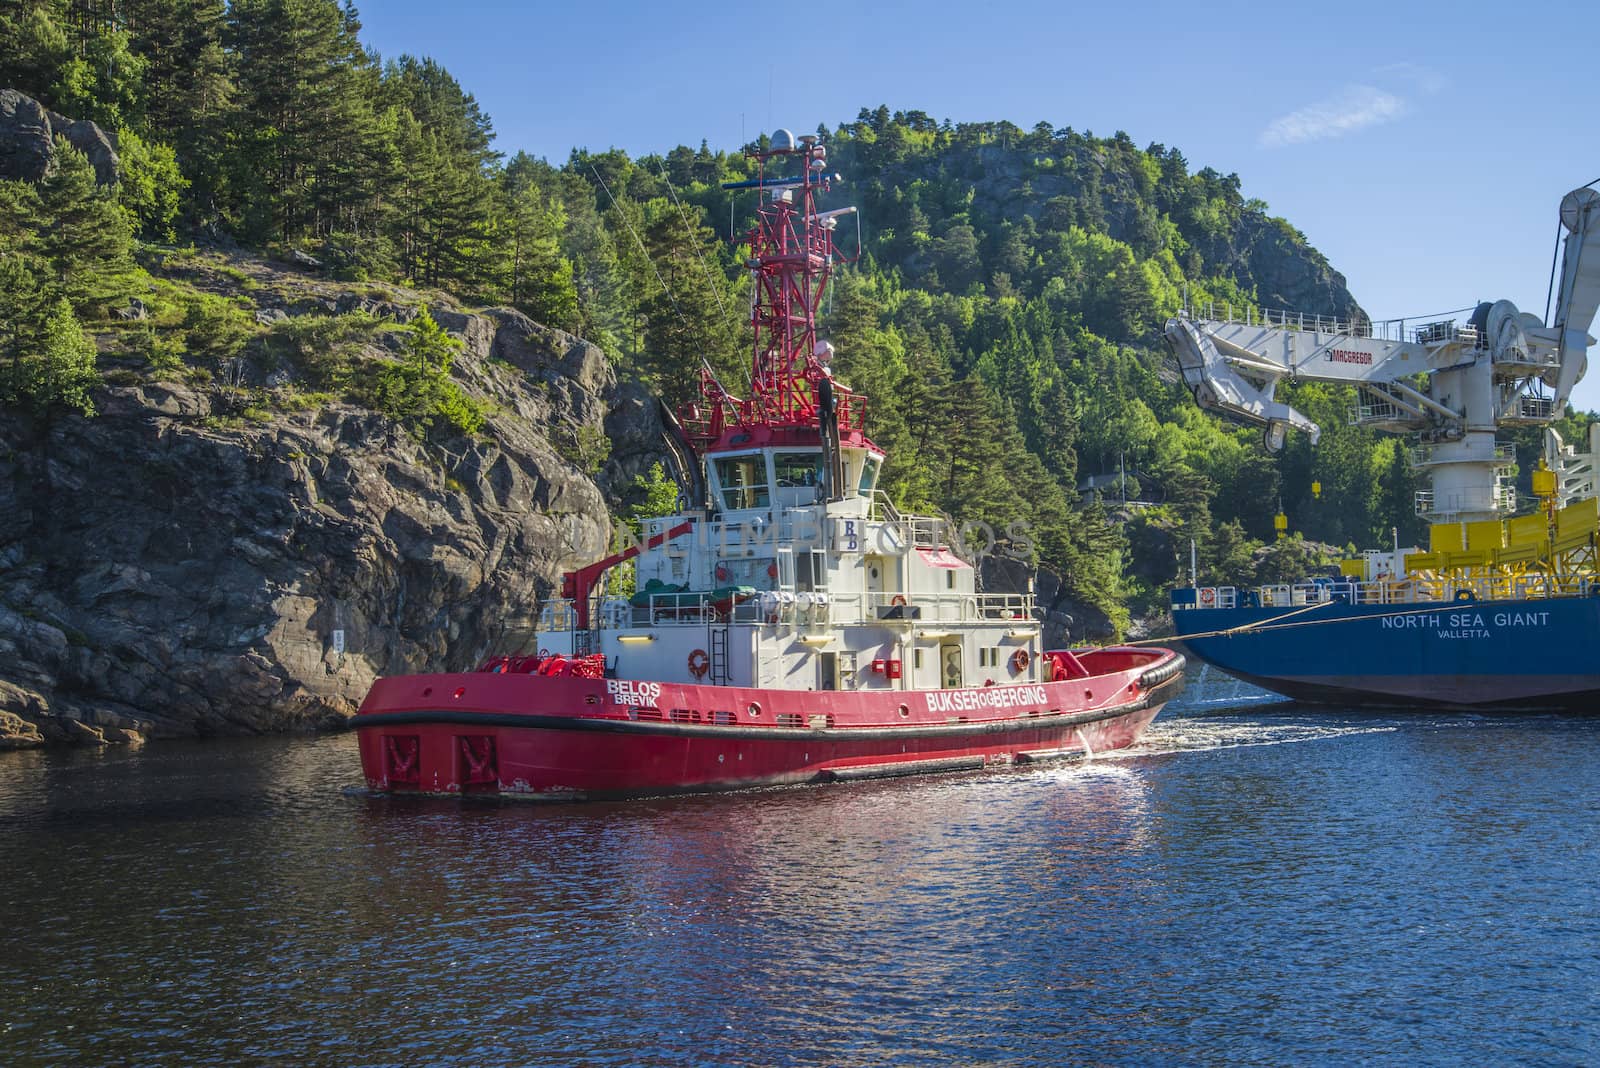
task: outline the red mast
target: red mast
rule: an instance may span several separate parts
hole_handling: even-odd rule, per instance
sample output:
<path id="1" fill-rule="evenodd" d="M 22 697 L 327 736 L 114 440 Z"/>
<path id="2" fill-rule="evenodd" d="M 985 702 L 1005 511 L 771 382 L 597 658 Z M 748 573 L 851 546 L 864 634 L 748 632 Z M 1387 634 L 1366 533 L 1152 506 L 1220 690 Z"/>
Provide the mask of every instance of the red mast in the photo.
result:
<path id="1" fill-rule="evenodd" d="M 818 213 L 816 200 L 839 176 L 826 173 L 827 149 L 814 134 L 796 138 L 786 130 L 778 130 L 766 150 L 754 153 L 759 175 L 751 181 L 723 184 L 726 189 L 756 189 L 760 198 L 757 223 L 744 239 L 750 253 L 745 265 L 753 274 L 751 397 L 735 399 L 707 369 L 702 369 L 701 382 L 706 409 L 692 404 L 680 413 L 684 426 L 699 449 L 713 446 L 727 431 L 754 427 L 819 429 L 822 382 L 830 377 L 831 346 L 817 339 L 816 319 L 837 254 L 833 238 L 838 217 L 856 212 L 854 206 Z M 831 388 L 841 438 L 859 439 L 864 411 L 863 398 L 834 383 Z"/>

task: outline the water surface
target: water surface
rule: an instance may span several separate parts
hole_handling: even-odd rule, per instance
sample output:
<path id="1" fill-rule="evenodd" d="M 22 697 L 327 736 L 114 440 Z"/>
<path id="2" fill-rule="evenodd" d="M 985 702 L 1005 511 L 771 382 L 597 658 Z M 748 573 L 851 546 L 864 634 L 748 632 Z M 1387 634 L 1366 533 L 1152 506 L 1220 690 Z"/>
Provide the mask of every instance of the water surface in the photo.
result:
<path id="1" fill-rule="evenodd" d="M 345 797 L 360 776 L 353 736 L 152 745 L 144 749 L 0 755 L 0 1064 L 364 1064 L 739 1065 L 1472 1063 L 1593 1064 L 1600 1060 L 1600 718 L 1368 715 L 1280 703 L 1237 683 L 1204 674 L 1133 751 L 1042 769 L 639 802 L 551 807 Z"/>

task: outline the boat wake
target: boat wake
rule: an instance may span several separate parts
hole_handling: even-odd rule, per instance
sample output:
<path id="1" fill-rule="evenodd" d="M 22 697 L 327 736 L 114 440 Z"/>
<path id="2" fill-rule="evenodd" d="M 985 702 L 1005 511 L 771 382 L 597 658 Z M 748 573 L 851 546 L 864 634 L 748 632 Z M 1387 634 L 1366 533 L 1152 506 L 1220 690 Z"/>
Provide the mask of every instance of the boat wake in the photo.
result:
<path id="1" fill-rule="evenodd" d="M 1205 717 L 1176 717 L 1153 724 L 1140 743 L 1127 749 L 1105 755 L 1104 759 L 1133 759 L 1169 753 L 1188 753 L 1237 748 L 1315 742 L 1357 735 L 1391 732 L 1400 729 L 1393 723 L 1351 724 L 1246 720 L 1209 716 Z"/>

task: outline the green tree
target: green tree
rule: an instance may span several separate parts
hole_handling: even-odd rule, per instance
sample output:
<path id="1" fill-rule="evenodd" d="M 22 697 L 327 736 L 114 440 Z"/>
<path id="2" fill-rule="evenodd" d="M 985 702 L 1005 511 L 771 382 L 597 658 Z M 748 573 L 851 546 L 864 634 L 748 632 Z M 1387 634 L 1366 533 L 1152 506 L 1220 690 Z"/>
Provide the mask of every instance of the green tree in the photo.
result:
<path id="1" fill-rule="evenodd" d="M 184 194 L 179 209 L 196 221 L 213 222 L 223 210 L 230 161 L 240 127 L 233 111 L 234 86 L 223 38 L 228 15 L 224 0 L 125 0 L 117 6 L 124 12 L 131 38 L 131 48 L 143 61 L 141 112 L 144 120 L 132 129 L 152 145 L 171 145 L 185 184 L 172 191 Z M 126 145 L 119 140 L 119 148 L 126 164 Z M 159 236 L 159 227 L 146 232 Z"/>
<path id="2" fill-rule="evenodd" d="M 427 433 L 440 421 L 465 434 L 476 434 L 485 423 L 483 407 L 466 395 L 450 375 L 455 355 L 461 350 L 461 342 L 449 335 L 423 306 L 409 327 L 402 360 L 385 364 L 370 376 L 359 393 L 371 406 L 412 427 L 419 436 Z"/>
<path id="3" fill-rule="evenodd" d="M 245 204 L 242 221 L 248 237 L 292 241 L 308 233 L 320 236 L 349 226 L 351 215 L 360 214 L 359 177 L 375 124 L 371 101 L 370 62 L 358 39 L 359 24 L 353 7 L 340 8 L 334 0 L 238 0 L 229 6 L 229 35 L 236 61 L 239 111 L 233 179 Z"/>
<path id="4" fill-rule="evenodd" d="M 130 127 L 142 123 L 143 113 L 145 60 L 133 50 L 130 35 L 113 19 L 97 22 L 77 23 L 77 39 L 70 55 L 57 71 L 51 99 L 56 109 L 77 119 L 92 121 L 108 128 Z"/>
<path id="5" fill-rule="evenodd" d="M 743 382 L 745 367 L 735 309 L 742 308 L 724 279 L 708 276 L 707 262 L 715 262 L 718 254 L 714 233 L 694 219 L 687 224 L 674 209 L 660 202 L 656 219 L 647 227 L 643 238 L 651 260 L 645 267 L 655 291 L 639 305 L 645 340 L 639 366 L 670 402 L 679 404 L 695 396 L 702 359 L 727 383 Z"/>
<path id="6" fill-rule="evenodd" d="M 0 391 L 12 404 L 27 392 L 27 379 L 22 362 L 36 350 L 49 306 L 41 297 L 40 279 L 34 268 L 37 262 L 23 252 L 0 252 Z"/>
<path id="7" fill-rule="evenodd" d="M 582 320 L 572 264 L 560 252 L 560 236 L 567 220 L 561 203 L 549 203 L 527 167 L 510 167 L 506 170 L 504 182 L 507 277 L 505 281 L 511 303 L 542 323 L 573 332 L 581 330 Z"/>
<path id="8" fill-rule="evenodd" d="M 1242 525 L 1237 520 L 1228 520 L 1218 526 L 1203 558 L 1200 579 L 1200 585 L 1247 587 L 1257 584 L 1253 555 L 1262 544 L 1247 536 Z"/>
<path id="9" fill-rule="evenodd" d="M 117 203 L 113 188 L 96 186 L 95 172 L 84 154 L 71 147 L 63 138 L 56 138 L 56 167 L 38 186 L 42 224 L 37 235 L 39 252 L 50 268 L 50 283 L 68 298 L 75 310 L 82 312 L 126 297 L 132 288 L 135 268 L 131 257 L 132 235 L 128 220 Z"/>
<path id="10" fill-rule="evenodd" d="M 89 391 L 99 382 L 94 345 L 84 332 L 66 299 L 60 298 L 45 318 L 34 351 L 14 359 L 4 381 L 4 398 L 7 403 L 25 407 L 40 416 L 57 409 L 73 410 L 87 416 L 95 411 Z"/>
<path id="11" fill-rule="evenodd" d="M 72 59 L 72 49 L 65 26 L 67 4 L 62 0 L 22 0 L 0 6 L 0 71 L 4 71 L 4 87 L 17 89 L 51 106 L 58 104 L 56 85 L 59 74 Z"/>
<path id="12" fill-rule="evenodd" d="M 120 180 L 117 188 L 119 201 L 136 232 L 149 239 L 170 242 L 177 240 L 174 226 L 188 182 L 181 172 L 173 148 L 168 145 L 146 142 L 131 130 L 123 130 L 118 137 Z"/>

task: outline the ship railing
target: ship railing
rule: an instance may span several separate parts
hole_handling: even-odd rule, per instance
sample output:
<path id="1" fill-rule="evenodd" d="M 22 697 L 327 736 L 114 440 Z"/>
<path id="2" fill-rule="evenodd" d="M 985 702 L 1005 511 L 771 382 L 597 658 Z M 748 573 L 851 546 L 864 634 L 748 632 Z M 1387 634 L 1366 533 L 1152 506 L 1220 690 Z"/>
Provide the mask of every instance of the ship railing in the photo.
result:
<path id="1" fill-rule="evenodd" d="M 1373 595 L 1362 588 L 1371 584 L 1347 580 L 1343 581 L 1315 580 L 1302 583 L 1265 585 L 1256 591 L 1262 607 L 1305 607 L 1337 601 L 1348 603 L 1358 603 Z"/>
<path id="2" fill-rule="evenodd" d="M 622 598 L 608 598 L 594 618 L 602 629 L 704 625 L 727 619 L 726 607 L 719 608 L 707 593 L 701 592 L 652 594 L 644 604 L 634 604 L 631 600 Z"/>
<path id="3" fill-rule="evenodd" d="M 1273 584 L 1259 587 L 1257 592 L 1260 598 L 1262 607 L 1277 607 L 1302 606 L 1320 601 L 1316 586 L 1306 584 Z"/>
<path id="4" fill-rule="evenodd" d="M 1464 347 L 1481 350 L 1487 347 L 1487 340 L 1482 331 L 1470 324 L 1459 325 L 1453 320 L 1432 321 L 1419 323 L 1402 319 L 1375 321 L 1353 320 L 1283 309 L 1259 308 L 1246 304 L 1237 305 L 1227 302 L 1209 302 L 1184 308 L 1183 317 L 1229 325 L 1240 325 L 1298 331 L 1312 331 L 1325 334 L 1432 345 L 1458 344 Z"/>
<path id="5" fill-rule="evenodd" d="M 898 528 L 911 546 L 925 548 L 937 548 L 947 543 L 946 531 L 947 521 L 940 516 L 922 516 L 900 512 L 886 493 L 880 489 L 875 489 L 871 496 L 871 505 L 868 515 L 869 520 L 889 524 Z"/>
<path id="6" fill-rule="evenodd" d="M 1187 310 L 1187 317 L 1219 323 L 1316 332 L 1362 338 L 1374 337 L 1386 340 L 1404 340 L 1404 322 L 1397 327 L 1394 321 L 1375 323 L 1365 320 L 1344 320 L 1334 317 L 1280 309 L 1259 308 L 1249 305 L 1236 306 L 1227 302 L 1210 302 Z"/>
<path id="7" fill-rule="evenodd" d="M 1431 490 L 1416 490 L 1414 498 L 1414 514 L 1434 522 L 1449 522 L 1464 514 L 1486 512 L 1509 515 L 1515 512 L 1517 507 L 1516 485 L 1508 479 L 1502 479 L 1487 493 L 1437 495 Z"/>
<path id="8" fill-rule="evenodd" d="M 1518 574 L 1438 575 L 1431 573 L 1415 573 L 1370 581 L 1322 579 L 1299 583 L 1262 585 L 1242 596 L 1232 587 L 1201 587 L 1174 591 L 1173 610 L 1185 610 L 1235 607 L 1241 603 L 1270 608 L 1303 608 L 1334 602 L 1362 605 L 1470 604 L 1475 600 L 1533 600 L 1558 597 L 1588 596 L 1600 590 L 1600 580 L 1580 574 Z"/>
<path id="9" fill-rule="evenodd" d="M 880 489 L 875 489 L 872 494 L 872 509 L 869 517 L 873 520 L 898 524 L 902 522 L 902 516 L 886 492 Z"/>
<path id="10" fill-rule="evenodd" d="M 1347 586 L 1350 592 L 1348 598 L 1352 603 L 1364 605 L 1389 605 L 1436 601 L 1441 598 L 1428 585 L 1414 577 L 1382 578 L 1372 581 L 1358 581 L 1345 584 L 1335 584 L 1336 590 L 1342 585 Z"/>
<path id="11" fill-rule="evenodd" d="M 1435 464 L 1467 461 L 1482 462 L 1491 458 L 1460 455 L 1463 451 L 1457 443 L 1435 444 L 1416 445 L 1409 450 L 1409 459 L 1413 467 L 1423 467 Z M 1515 447 L 1510 443 L 1494 443 L 1492 460 L 1497 467 L 1510 467 L 1516 463 Z"/>
<path id="12" fill-rule="evenodd" d="M 1539 423 L 1551 421 L 1555 416 L 1554 398 L 1525 395 L 1516 396 L 1516 402 L 1506 413 L 1506 419 Z"/>
<path id="13" fill-rule="evenodd" d="M 536 631 L 541 634 L 573 631 L 577 623 L 577 615 L 574 601 L 570 599 L 552 599 L 545 602 L 540 612 L 536 626 Z"/>
<path id="14" fill-rule="evenodd" d="M 1237 589 L 1232 586 L 1219 586 L 1215 587 L 1196 587 L 1173 591 L 1172 606 L 1174 610 L 1211 609 L 1236 607 L 1240 600 Z"/>
<path id="15" fill-rule="evenodd" d="M 1457 325 L 1452 319 L 1419 324 L 1401 339 L 1425 345 L 1442 345 L 1456 343 L 1468 348 L 1483 349 L 1486 345 L 1486 339 L 1478 329 L 1471 325 Z"/>
<path id="16" fill-rule="evenodd" d="M 1589 595 L 1591 588 L 1600 588 L 1588 576 L 1552 574 L 1505 574 L 1489 573 L 1465 576 L 1454 574 L 1415 573 L 1400 577 L 1361 582 L 1327 584 L 1326 588 L 1333 597 L 1344 597 L 1353 603 L 1367 605 L 1446 604 L 1460 602 L 1464 595 L 1476 600 L 1528 600 Z"/>
<path id="17" fill-rule="evenodd" d="M 902 524 L 905 528 L 911 545 L 918 548 L 938 548 L 945 544 L 944 531 L 946 522 L 940 517 L 931 517 L 908 515 L 903 517 Z"/>
<path id="18" fill-rule="evenodd" d="M 1385 423 L 1406 422 L 1411 418 L 1409 414 L 1391 402 L 1370 398 L 1369 394 L 1360 394 L 1355 402 L 1350 405 L 1348 420 L 1349 425 L 1362 425 L 1370 423 Z"/>
<path id="19" fill-rule="evenodd" d="M 869 622 L 900 619 L 921 624 L 973 624 L 1034 619 L 1034 595 L 1030 593 L 894 593 L 872 592 L 850 602 L 859 605 L 859 619 Z M 841 610 L 838 619 L 846 619 Z"/>

